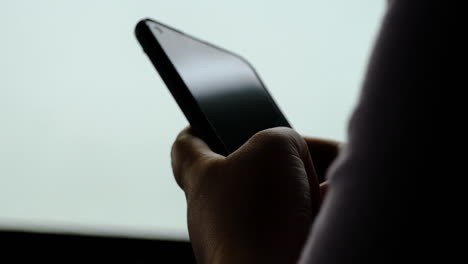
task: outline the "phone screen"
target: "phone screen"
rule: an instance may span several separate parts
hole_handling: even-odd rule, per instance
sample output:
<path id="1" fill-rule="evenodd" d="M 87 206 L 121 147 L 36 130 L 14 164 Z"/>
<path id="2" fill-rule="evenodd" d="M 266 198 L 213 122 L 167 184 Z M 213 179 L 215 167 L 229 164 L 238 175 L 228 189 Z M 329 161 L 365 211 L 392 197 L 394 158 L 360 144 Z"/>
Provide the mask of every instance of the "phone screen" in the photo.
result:
<path id="1" fill-rule="evenodd" d="M 152 23 L 150 27 L 153 34 L 167 55 L 185 84 L 197 102 L 201 110 L 204 114 L 229 153 L 233 152 L 248 140 L 251 136 L 260 131 L 268 128 L 280 126 L 290 126 L 285 118 L 265 88 L 262 82 L 250 64 L 239 56 L 217 47 L 186 35 L 180 32 L 160 24 Z"/>

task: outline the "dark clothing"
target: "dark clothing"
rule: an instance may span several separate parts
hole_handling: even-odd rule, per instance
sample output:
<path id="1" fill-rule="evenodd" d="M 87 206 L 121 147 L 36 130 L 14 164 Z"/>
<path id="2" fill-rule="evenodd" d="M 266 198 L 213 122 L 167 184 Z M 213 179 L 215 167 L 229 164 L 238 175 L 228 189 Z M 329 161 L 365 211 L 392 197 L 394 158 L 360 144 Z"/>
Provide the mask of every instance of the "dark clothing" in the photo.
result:
<path id="1" fill-rule="evenodd" d="M 372 55 L 360 98 L 349 124 L 348 142 L 328 173 L 330 188 L 320 213 L 312 228 L 311 234 L 302 254 L 300 264 L 313 263 L 321 264 L 338 263 L 393 263 L 406 262 L 410 256 L 406 256 L 412 249 L 421 246 L 417 242 L 422 240 L 421 235 L 407 230 L 417 229 L 419 221 L 416 216 L 418 207 L 414 205 L 413 195 L 419 196 L 421 188 L 410 183 L 423 178 L 425 174 L 421 161 L 425 154 L 423 135 L 428 133 L 428 128 L 424 126 L 426 96 L 435 84 L 434 61 L 439 51 L 435 50 L 436 37 L 435 1 L 395 0 L 390 3 Z"/>

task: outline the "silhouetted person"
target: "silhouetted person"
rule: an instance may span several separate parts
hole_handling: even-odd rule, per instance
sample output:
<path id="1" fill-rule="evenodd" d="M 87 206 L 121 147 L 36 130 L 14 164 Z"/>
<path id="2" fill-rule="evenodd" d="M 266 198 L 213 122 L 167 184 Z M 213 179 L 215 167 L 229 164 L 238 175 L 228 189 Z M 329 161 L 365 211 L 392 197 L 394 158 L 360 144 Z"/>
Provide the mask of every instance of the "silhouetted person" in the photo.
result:
<path id="1" fill-rule="evenodd" d="M 423 156 L 423 142 L 416 140 L 426 131 L 421 128 L 424 112 L 422 96 L 436 80 L 429 59 L 435 56 L 430 44 L 435 42 L 433 15 L 435 11 L 435 1 L 390 1 L 368 69 L 361 96 L 350 121 L 347 144 L 341 146 L 336 142 L 302 137 L 290 128 L 275 128 L 259 132 L 239 149 L 227 157 L 216 154 L 200 139 L 192 135 L 189 128 L 182 131 L 175 141 L 172 152 L 172 165 L 177 182 L 185 192 L 187 200 L 189 234 L 198 263 L 321 263 L 376 263 L 404 261 L 409 250 L 408 244 L 418 239 L 415 234 L 405 232 L 416 218 L 407 211 L 411 192 L 417 195 L 421 190 L 410 185 L 411 179 L 426 172 L 416 158 Z M 319 179 L 326 173 L 327 182 L 319 185 Z"/>

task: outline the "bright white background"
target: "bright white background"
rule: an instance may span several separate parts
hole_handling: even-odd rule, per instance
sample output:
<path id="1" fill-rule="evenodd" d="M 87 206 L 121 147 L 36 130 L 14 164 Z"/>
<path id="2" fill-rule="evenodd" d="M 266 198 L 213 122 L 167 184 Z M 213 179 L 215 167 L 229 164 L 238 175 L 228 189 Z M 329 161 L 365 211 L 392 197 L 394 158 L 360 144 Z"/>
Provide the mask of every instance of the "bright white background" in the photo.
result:
<path id="1" fill-rule="evenodd" d="M 295 129 L 303 134 L 340 140 L 346 140 L 346 124 L 356 100 L 367 62 L 385 7 L 384 0 L 360 0 L 254 1 L 250 0 L 224 1 L 207 0 L 189 1 L 174 0 L 130 1 L 0 0 L 0 228 L 95 233 L 179 239 L 187 239 L 184 197 L 172 178 L 169 156 L 170 148 L 175 136 L 187 123 L 174 101 L 132 34 L 135 25 L 141 18 L 150 17 L 242 55 L 254 65 L 273 96 Z"/>

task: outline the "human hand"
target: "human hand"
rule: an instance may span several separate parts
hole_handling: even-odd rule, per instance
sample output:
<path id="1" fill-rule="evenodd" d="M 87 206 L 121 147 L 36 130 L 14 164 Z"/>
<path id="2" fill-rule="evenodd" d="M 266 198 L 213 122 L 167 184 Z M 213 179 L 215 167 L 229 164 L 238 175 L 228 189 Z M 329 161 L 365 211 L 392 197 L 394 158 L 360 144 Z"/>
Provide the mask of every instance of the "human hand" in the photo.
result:
<path id="1" fill-rule="evenodd" d="M 186 194 L 189 234 L 195 254 L 199 263 L 294 263 L 298 258 L 312 223 L 319 209 L 326 184 L 320 185 L 311 157 L 317 157 L 317 172 L 324 173 L 338 152 L 338 143 L 314 139 L 305 140 L 293 130 L 288 128 L 274 128 L 259 132 L 236 151 L 227 157 L 216 154 L 200 139 L 191 134 L 190 129 L 183 130 L 176 139 L 172 151 L 172 165 L 176 180 Z"/>

